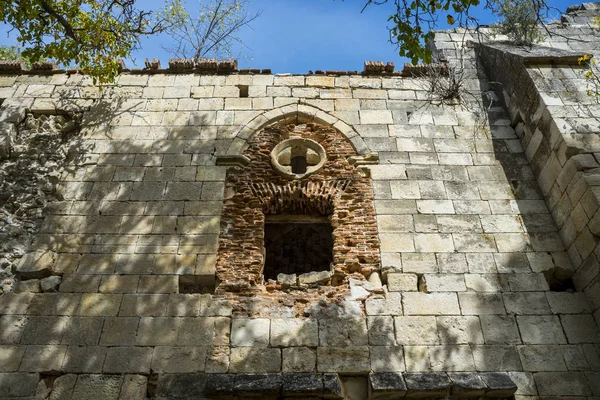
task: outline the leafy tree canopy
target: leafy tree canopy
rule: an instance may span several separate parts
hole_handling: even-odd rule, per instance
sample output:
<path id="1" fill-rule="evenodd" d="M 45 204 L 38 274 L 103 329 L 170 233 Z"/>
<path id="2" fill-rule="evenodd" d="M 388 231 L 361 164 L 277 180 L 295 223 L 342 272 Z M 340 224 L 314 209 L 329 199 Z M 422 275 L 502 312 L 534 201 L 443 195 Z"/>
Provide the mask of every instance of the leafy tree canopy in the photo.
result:
<path id="1" fill-rule="evenodd" d="M 22 60 L 26 67 L 30 67 L 31 63 L 21 55 L 20 49 L 16 46 L 6 46 L 0 45 L 0 60 Z"/>
<path id="2" fill-rule="evenodd" d="M 118 72 L 118 59 L 128 57 L 132 50 L 139 48 L 140 37 L 164 31 L 171 26 L 173 19 L 183 10 L 178 0 L 165 1 L 165 7 L 158 11 L 144 11 L 136 7 L 136 0 L 14 0 L 10 1 L 2 0 L 0 4 L 0 20 L 12 26 L 17 33 L 17 40 L 22 48 L 21 57 L 32 62 L 50 58 L 63 65 L 73 65 L 93 78 L 95 82 L 105 83 L 113 80 Z"/>
<path id="3" fill-rule="evenodd" d="M 399 46 L 399 55 L 407 57 L 415 64 L 421 60 L 428 63 L 432 61 L 431 50 L 425 45 L 436 35 L 431 31 L 438 27 L 442 21 L 451 26 L 472 28 L 480 25 L 478 19 L 474 14 L 476 8 L 484 8 L 502 19 L 502 26 L 513 29 L 509 32 L 503 32 L 499 28 L 498 33 L 510 33 L 516 31 L 517 42 L 530 44 L 534 39 L 532 29 L 537 30 L 537 24 L 543 22 L 543 13 L 547 13 L 548 8 L 544 0 L 482 0 L 449 0 L 367 0 L 364 7 L 393 3 L 395 10 L 388 20 L 391 24 L 390 29 L 391 41 Z"/>

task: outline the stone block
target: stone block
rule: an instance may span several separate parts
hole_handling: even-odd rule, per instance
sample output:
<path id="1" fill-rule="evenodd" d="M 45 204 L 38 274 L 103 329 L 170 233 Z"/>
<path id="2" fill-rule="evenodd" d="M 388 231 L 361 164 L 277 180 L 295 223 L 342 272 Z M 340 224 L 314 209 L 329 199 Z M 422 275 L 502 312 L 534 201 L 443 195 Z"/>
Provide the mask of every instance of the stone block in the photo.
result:
<path id="1" fill-rule="evenodd" d="M 423 345 L 438 344 L 439 340 L 437 330 L 436 318 L 432 316 L 399 316 L 394 318 L 396 337 L 396 343 L 403 345 Z"/>
<path id="2" fill-rule="evenodd" d="M 586 314 L 584 315 L 561 315 L 560 318 L 564 332 L 566 335 L 569 343 L 600 343 L 600 333 L 592 315 Z"/>
<path id="3" fill-rule="evenodd" d="M 451 372 L 447 374 L 451 382 L 451 393 L 453 396 L 474 397 L 482 396 L 486 392 L 487 386 L 478 374 L 470 373 L 453 373 Z"/>
<path id="4" fill-rule="evenodd" d="M 395 345 L 396 342 L 393 317 L 389 316 L 369 316 L 367 319 L 369 344 L 378 346 Z"/>
<path id="5" fill-rule="evenodd" d="M 403 300 L 405 315 L 456 315 L 460 314 L 460 311 L 457 294 L 455 293 L 428 293 L 412 292 L 403 294 Z"/>
<path id="6" fill-rule="evenodd" d="M 368 334 L 366 320 L 361 317 L 353 317 L 351 318 L 331 318 L 319 320 L 319 345 L 333 347 L 356 346 L 368 345 Z"/>
<path id="7" fill-rule="evenodd" d="M 367 315 L 402 315 L 402 293 L 396 292 L 387 292 L 384 297 L 380 295 L 369 297 L 365 303 Z"/>
<path id="8" fill-rule="evenodd" d="M 109 374 L 113 373 L 118 374 L 128 373 L 131 374 L 149 374 L 153 351 L 151 347 L 128 347 L 122 346 L 120 347 L 109 347 L 102 371 Z"/>
<path id="9" fill-rule="evenodd" d="M 400 372 L 405 370 L 404 355 L 402 346 L 370 346 L 371 370 L 374 372 Z"/>
<path id="10" fill-rule="evenodd" d="M 423 277 L 425 286 L 429 292 L 455 292 L 466 291 L 464 276 L 461 274 L 424 274 Z"/>
<path id="11" fill-rule="evenodd" d="M 523 292 L 521 293 L 504 293 L 503 298 L 507 312 L 511 314 L 523 315 L 530 314 L 550 314 L 550 308 L 546 298 L 543 292 Z"/>
<path id="12" fill-rule="evenodd" d="M 498 372 L 489 372 L 485 373 L 481 373 L 480 376 L 488 388 L 487 387 L 486 397 L 492 397 L 503 398 L 512 396 L 517 390 L 517 385 L 513 382 L 508 373 Z"/>
<path id="13" fill-rule="evenodd" d="M 281 371 L 281 350 L 273 348 L 239 347 L 231 347 L 230 362 L 230 373 L 276 373 Z"/>
<path id="14" fill-rule="evenodd" d="M 524 344 L 560 344 L 567 343 L 558 316 L 549 316 L 517 316 L 517 320 L 522 339 Z"/>
<path id="15" fill-rule="evenodd" d="M 46 251 L 44 252 L 31 252 L 22 257 L 17 267 L 17 272 L 22 279 L 41 279 L 51 275 L 54 262 L 55 253 L 50 251 Z"/>
<path id="16" fill-rule="evenodd" d="M 100 317 L 70 317 L 67 322 L 62 339 L 61 343 L 66 345 L 89 346 L 97 345 L 99 341 L 104 321 L 104 318 Z"/>
<path id="17" fill-rule="evenodd" d="M 407 388 L 401 373 L 371 373 L 369 376 L 369 386 L 371 395 L 370 398 L 383 400 L 400 398 L 405 396 L 407 392 Z"/>
<path id="18" fill-rule="evenodd" d="M 483 335 L 480 324 L 479 317 L 475 316 L 441 316 L 443 317 L 436 317 L 438 333 L 441 344 L 483 344 L 484 342 Z"/>
<path id="19" fill-rule="evenodd" d="M 282 368 L 283 372 L 312 372 L 316 371 L 316 351 L 313 349 L 305 347 L 291 347 L 282 349 L 282 357 L 283 363 Z"/>
<path id="20" fill-rule="evenodd" d="M 87 293 L 82 295 L 77 314 L 83 316 L 116 316 L 119 311 L 120 304 L 121 306 L 122 295 L 114 294 L 89 294 Z"/>
<path id="21" fill-rule="evenodd" d="M 523 346 L 518 346 L 517 349 L 520 356 L 523 368 L 526 371 L 531 371 L 535 372 L 544 371 L 566 371 L 567 369 L 563 356 L 558 345 L 525 345 Z"/>
<path id="22" fill-rule="evenodd" d="M 520 371 L 522 368 L 519 356 L 515 347 L 513 346 L 485 346 L 477 345 L 472 347 L 475 366 L 478 371 Z"/>
<path id="23" fill-rule="evenodd" d="M 243 397 L 259 397 L 267 399 L 272 399 L 279 398 L 282 388 L 282 376 L 279 374 L 239 374 L 235 376 L 233 391 Z"/>
<path id="24" fill-rule="evenodd" d="M 462 293 L 458 293 L 458 296 L 461 309 L 463 315 L 479 315 L 502 314 L 506 313 L 501 293 L 489 293 L 467 292 Z"/>
<path id="25" fill-rule="evenodd" d="M 404 373 L 404 379 L 406 383 L 407 391 L 407 397 L 441 397 L 449 395 L 452 382 L 445 373 Z"/>
<path id="26" fill-rule="evenodd" d="M 407 274 L 395 273 L 391 273 L 387 275 L 387 286 L 389 291 L 397 291 L 401 292 L 408 291 L 417 291 L 418 289 L 417 285 L 418 281 L 418 278 L 416 274 Z"/>
<path id="27" fill-rule="evenodd" d="M 233 389 L 234 375 L 214 374 L 210 375 L 211 379 L 208 379 L 209 375 L 205 374 L 160 374 L 157 383 L 156 395 L 158 399 L 169 399 L 202 398 L 209 396 L 216 396 L 231 395 Z"/>
<path id="28" fill-rule="evenodd" d="M 11 372 L 16 372 L 18 369 L 22 359 L 25 352 L 26 346 L 6 345 L 0 345 L 0 373 Z"/>
<path id="29" fill-rule="evenodd" d="M 498 315 L 481 315 L 480 320 L 486 344 L 521 344 L 521 338 L 518 330 L 516 321 L 514 316 Z"/>
<path id="30" fill-rule="evenodd" d="M 56 378 L 52 384 L 52 391 L 47 399 L 51 400 L 57 400 L 66 399 L 70 398 L 76 383 L 78 375 L 74 374 L 65 374 L 67 375 L 62 375 Z"/>
<path id="31" fill-rule="evenodd" d="M 27 320 L 21 343 L 24 344 L 60 344 L 68 323 L 70 317 L 42 316 L 32 317 Z"/>
<path id="32" fill-rule="evenodd" d="M 181 318 L 181 322 L 178 331 L 178 336 L 176 341 L 177 345 L 192 346 L 229 345 L 229 333 L 230 328 L 229 319 L 225 318 L 222 324 L 217 318 L 207 317 L 197 317 L 195 318 Z M 217 325 L 220 328 L 218 333 L 216 329 Z"/>
<path id="33" fill-rule="evenodd" d="M 0 397 L 10 398 L 27 397 L 33 398 L 35 394 L 39 378 L 39 374 L 35 373 L 0 373 Z"/>
<path id="34" fill-rule="evenodd" d="M 85 374 L 78 377 L 77 381 L 73 390 L 71 397 L 73 399 L 92 400 L 90 399 L 109 400 L 118 399 L 123 381 L 123 376 L 99 375 L 89 375 Z"/>
<path id="35" fill-rule="evenodd" d="M 274 347 L 280 347 L 303 346 L 314 347 L 318 346 L 319 337 L 317 321 L 308 319 L 293 319 L 272 319 L 270 329 L 270 344 Z"/>
<path id="36" fill-rule="evenodd" d="M 27 372 L 43 372 L 60 371 L 66 352 L 68 346 L 50 345 L 28 345 L 19 368 L 20 371 Z"/>
<path id="37" fill-rule="evenodd" d="M 133 295 L 123 295 L 123 298 L 119 313 L 119 316 L 165 316 L 167 312 L 168 300 L 169 295 L 151 294 L 153 295 L 139 294 Z"/>
<path id="38" fill-rule="evenodd" d="M 252 319 L 246 318 L 237 318 L 232 320 L 231 337 L 231 344 L 235 347 L 266 347 L 269 345 L 270 325 L 270 320 L 263 318 Z"/>
<path id="39" fill-rule="evenodd" d="M 307 373 L 284 373 L 282 376 L 282 392 L 283 396 L 303 396 L 307 398 L 313 397 L 321 397 L 323 394 L 323 378 L 321 374 Z"/>
<path id="40" fill-rule="evenodd" d="M 436 371 L 474 371 L 476 370 L 473 358 L 472 350 L 469 345 L 442 345 L 438 346 L 429 346 L 429 355 L 431 366 L 431 370 Z"/>
<path id="41" fill-rule="evenodd" d="M 136 338 L 136 345 L 141 346 L 149 346 L 160 345 L 164 346 L 173 345 L 177 343 L 179 328 L 181 322 L 181 318 L 163 317 L 142 317 L 140 320 Z"/>
<path id="42" fill-rule="evenodd" d="M 204 371 L 207 352 L 207 347 L 202 347 L 180 346 L 175 347 L 167 346 L 156 346 L 154 350 L 151 367 L 156 373 L 192 373 Z"/>
<path id="43" fill-rule="evenodd" d="M 97 292 L 101 282 L 102 276 L 98 275 L 86 275 L 74 274 L 65 276 L 62 280 L 59 288 L 60 292 L 75 292 L 84 293 Z"/>
<path id="44" fill-rule="evenodd" d="M 358 373 L 364 373 L 369 372 L 371 368 L 370 364 L 369 349 L 367 346 L 348 346 L 344 347 L 317 347 L 317 372 L 329 372 L 353 374 Z M 351 364 L 347 360 L 352 360 Z"/>
<path id="45" fill-rule="evenodd" d="M 142 400 L 146 399 L 148 379 L 148 377 L 141 375 L 125 375 L 119 398 L 119 400 Z"/>
<path id="46" fill-rule="evenodd" d="M 69 346 L 66 353 L 62 364 L 61 371 L 72 373 L 101 373 L 107 352 L 107 348 L 98 346 Z"/>
<path id="47" fill-rule="evenodd" d="M 57 292 L 58 288 L 62 281 L 62 278 L 59 276 L 50 276 L 48 277 L 40 280 L 40 287 L 42 292 Z"/>

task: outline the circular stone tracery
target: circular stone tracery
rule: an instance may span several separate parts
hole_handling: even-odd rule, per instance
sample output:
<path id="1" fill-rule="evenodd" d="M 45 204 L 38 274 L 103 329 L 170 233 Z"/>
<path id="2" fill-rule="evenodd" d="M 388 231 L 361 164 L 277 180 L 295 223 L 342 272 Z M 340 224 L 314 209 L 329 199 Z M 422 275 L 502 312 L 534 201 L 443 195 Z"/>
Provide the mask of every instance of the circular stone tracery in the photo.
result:
<path id="1" fill-rule="evenodd" d="M 325 149 L 318 143 L 310 139 L 302 138 L 285 139 L 275 146 L 271 153 L 271 164 L 278 174 L 291 179 L 301 179 L 308 176 L 322 168 L 327 160 Z"/>

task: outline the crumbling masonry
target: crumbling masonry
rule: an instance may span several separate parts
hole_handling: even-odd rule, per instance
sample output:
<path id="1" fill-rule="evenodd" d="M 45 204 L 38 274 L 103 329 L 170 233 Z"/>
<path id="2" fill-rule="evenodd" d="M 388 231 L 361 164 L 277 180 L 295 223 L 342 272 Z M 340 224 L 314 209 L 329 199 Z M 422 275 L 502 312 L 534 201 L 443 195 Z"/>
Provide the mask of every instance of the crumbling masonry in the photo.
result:
<path id="1" fill-rule="evenodd" d="M 154 61 L 143 70 L 123 70 L 115 85 L 100 89 L 75 71 L 56 71 L 51 64 L 37 64 L 28 72 L 17 62 L 0 62 L 0 264 L 3 282 L 0 297 L 0 399 L 60 399 L 339 398 L 357 399 L 514 397 L 518 399 L 600 398 L 600 105 L 589 94 L 579 57 L 600 51 L 600 32 L 591 19 L 600 13 L 599 2 L 570 8 L 543 43 L 522 49 L 480 32 L 438 32 L 432 46 L 446 73 L 461 73 L 460 98 L 442 100 L 428 91 L 432 69 L 420 65 L 395 73 L 393 65 L 367 61 L 364 72 L 327 71 L 304 75 L 272 74 L 267 70 L 238 70 L 234 62 L 172 60 L 167 70 Z"/>

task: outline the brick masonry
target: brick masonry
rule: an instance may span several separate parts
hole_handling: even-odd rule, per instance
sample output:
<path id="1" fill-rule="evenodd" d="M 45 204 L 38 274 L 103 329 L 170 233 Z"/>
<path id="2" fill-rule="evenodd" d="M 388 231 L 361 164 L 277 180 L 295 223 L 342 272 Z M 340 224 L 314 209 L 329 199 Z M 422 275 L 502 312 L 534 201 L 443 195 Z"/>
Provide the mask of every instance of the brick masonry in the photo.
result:
<path id="1" fill-rule="evenodd" d="M 598 107 L 585 92 L 576 55 L 597 49 L 598 34 L 589 23 L 598 6 L 587 2 L 584 8 L 568 13 L 556 30 L 584 41 L 546 40 L 553 53 L 537 48 L 529 53 L 494 42 L 463 48 L 463 39 L 478 39 L 466 31 L 439 32 L 434 44 L 453 64 L 462 51 L 468 89 L 491 101 L 483 111 L 470 103 L 440 104 L 430 101 L 426 78 L 391 73 L 302 75 L 165 73 L 156 70 L 122 72 L 116 85 L 99 90 L 85 76 L 64 72 L 0 74 L 2 137 L 13 136 L 26 111 L 39 114 L 82 111 L 81 132 L 60 178 L 60 199 L 44 210 L 44 221 L 19 265 L 13 291 L 0 294 L 0 398 L 34 398 L 81 399 L 101 392 L 108 399 L 162 398 L 170 389 L 205 396 L 209 381 L 250 394 L 257 388 L 275 397 L 288 395 L 343 396 L 345 390 L 369 385 L 383 395 L 446 396 L 451 389 L 477 396 L 492 390 L 515 390 L 516 399 L 559 398 L 595 398 L 600 395 L 600 348 L 596 222 L 599 202 L 596 190 Z M 284 134 L 314 138 L 331 154 L 340 154 L 305 182 L 327 182 L 339 176 L 346 180 L 332 209 L 337 240 L 351 241 L 334 261 L 338 280 L 315 280 L 317 287 L 289 289 L 281 282 L 261 282 L 263 213 L 272 207 L 260 199 L 267 184 L 291 185 L 290 181 L 275 175 L 266 156 Z M 193 277 L 200 286 L 217 282 L 217 293 L 181 293 L 180 280 Z M 248 86 L 248 97 L 239 97 L 242 86 Z"/>
<path id="2" fill-rule="evenodd" d="M 217 266 L 218 290 L 231 291 L 264 291 L 262 272 L 264 263 L 263 243 L 265 216 L 282 214 L 317 215 L 330 216 L 329 220 L 333 228 L 333 287 L 347 286 L 349 277 L 360 279 L 368 278 L 374 271 L 378 273 L 380 262 L 379 244 L 371 184 L 370 179 L 347 160 L 356 154 L 349 142 L 333 128 L 312 124 L 306 125 L 266 128 L 254 136 L 244 154 L 251 161 L 247 166 L 228 173 L 225 191 L 231 194 L 225 201 L 221 217 L 221 228 Z M 287 138 L 303 138 L 312 139 L 323 146 L 327 155 L 327 161 L 322 169 L 300 180 L 293 180 L 280 176 L 271 165 L 271 153 L 276 144 Z M 304 289 L 298 295 L 305 301 L 308 295 Z M 272 290 L 278 287 L 268 284 L 265 289 Z"/>

